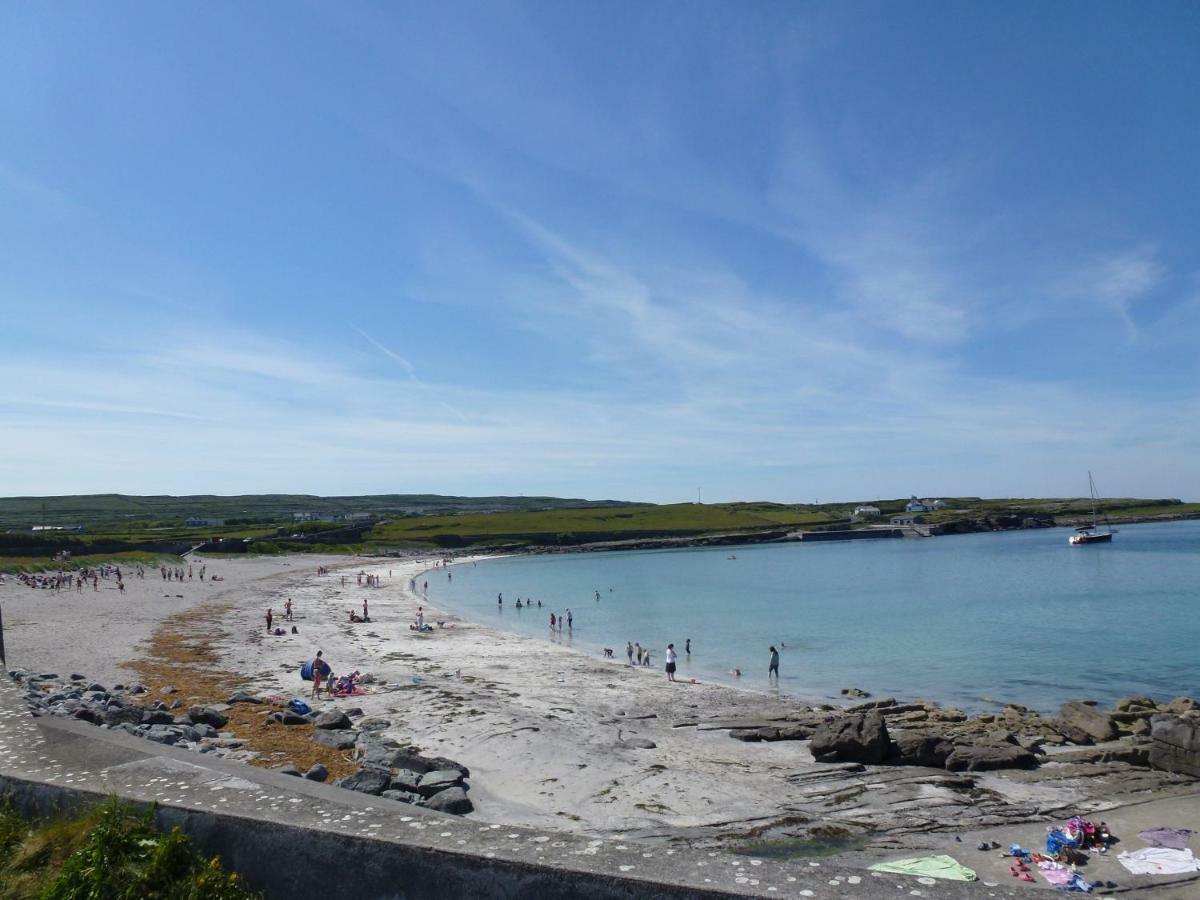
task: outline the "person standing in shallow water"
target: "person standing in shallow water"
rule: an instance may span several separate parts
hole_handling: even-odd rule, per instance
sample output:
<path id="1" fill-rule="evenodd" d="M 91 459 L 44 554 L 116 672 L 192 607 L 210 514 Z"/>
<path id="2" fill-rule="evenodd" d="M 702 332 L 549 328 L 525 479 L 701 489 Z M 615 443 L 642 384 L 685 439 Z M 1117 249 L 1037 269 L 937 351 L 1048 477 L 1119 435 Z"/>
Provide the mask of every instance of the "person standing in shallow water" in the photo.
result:
<path id="1" fill-rule="evenodd" d="M 773 675 L 777 681 L 779 674 L 779 655 L 776 648 L 773 644 L 769 649 L 771 654 L 770 659 L 768 676 L 769 680 Z"/>

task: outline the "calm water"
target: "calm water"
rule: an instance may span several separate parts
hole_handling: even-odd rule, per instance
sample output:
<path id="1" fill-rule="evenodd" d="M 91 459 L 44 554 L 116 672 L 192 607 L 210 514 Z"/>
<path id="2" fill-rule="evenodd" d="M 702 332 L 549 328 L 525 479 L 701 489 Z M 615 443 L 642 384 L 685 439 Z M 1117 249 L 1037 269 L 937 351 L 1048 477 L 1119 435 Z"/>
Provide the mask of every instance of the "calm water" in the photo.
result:
<path id="1" fill-rule="evenodd" d="M 1200 521 L 1122 526 L 1112 545 L 1068 547 L 1066 529 L 910 539 L 508 558 L 452 567 L 453 581 L 440 571 L 429 572 L 429 599 L 477 621 L 550 640 L 549 612 L 574 611 L 574 633 L 560 640 L 591 653 L 610 646 L 623 659 L 626 639 L 654 648 L 654 666 L 661 671 L 664 645 L 673 640 L 680 654 L 680 676 L 734 683 L 733 668 L 740 668 L 742 686 L 767 689 L 768 644 L 783 645 L 781 690 L 805 696 L 836 696 L 843 687 L 858 686 L 878 696 L 923 697 L 977 711 L 1006 700 L 1049 711 L 1070 697 L 1109 701 L 1133 693 L 1165 698 L 1200 692 Z M 515 610 L 517 596 L 542 599 L 543 609 Z M 682 651 L 687 637 L 693 640 L 690 660 Z"/>

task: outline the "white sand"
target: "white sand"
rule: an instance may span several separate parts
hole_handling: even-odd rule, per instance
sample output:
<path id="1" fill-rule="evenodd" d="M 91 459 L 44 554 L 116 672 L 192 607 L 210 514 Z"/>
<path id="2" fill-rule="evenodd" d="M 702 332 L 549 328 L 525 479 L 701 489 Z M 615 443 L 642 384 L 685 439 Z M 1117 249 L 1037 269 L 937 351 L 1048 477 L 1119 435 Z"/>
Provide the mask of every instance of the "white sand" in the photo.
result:
<path id="1" fill-rule="evenodd" d="M 145 580 L 133 577 L 133 570 L 122 566 L 126 590 L 120 593 L 115 577 L 99 579 L 97 591 L 88 583 L 82 591 L 29 589 L 13 575 L 5 575 L 0 594 L 8 667 L 68 675 L 75 672 L 108 685 L 134 680 L 134 675 L 119 664 L 139 656 L 139 646 L 161 621 L 207 602 L 239 598 L 251 591 L 256 597 L 270 592 L 269 582 L 301 564 L 297 559 L 284 557 L 254 557 L 207 560 L 198 557 L 193 560 L 193 579 L 181 581 L 163 581 L 157 568 L 146 570 Z M 207 565 L 206 580 L 199 580 L 199 566 Z M 304 557 L 303 567 L 320 564 Z M 213 574 L 224 580 L 211 581 Z"/>
<path id="2" fill-rule="evenodd" d="M 321 703 L 388 719 L 395 739 L 467 764 L 478 817 L 496 821 L 636 837 L 741 838 L 755 830 L 803 830 L 807 822 L 907 835 L 899 846 L 921 847 L 918 831 L 1008 820 L 1062 807 L 1084 812 L 1138 790 L 1156 790 L 1157 783 L 1127 777 L 1058 778 L 1045 768 L 1036 773 L 997 773 L 980 780 L 981 792 L 967 794 L 960 775 L 924 769 L 876 766 L 859 773 L 814 764 L 805 742 L 741 743 L 722 730 L 702 730 L 715 718 L 750 717 L 798 707 L 800 702 L 716 685 L 668 684 L 660 663 L 652 669 L 629 669 L 622 658 L 607 661 L 547 641 L 513 635 L 462 620 L 426 605 L 426 622 L 448 624 L 427 635 L 408 630 L 421 600 L 407 590 L 408 580 L 428 568 L 424 561 L 301 557 L 213 561 L 209 569 L 227 578 L 222 582 L 162 582 L 154 571 L 143 581 L 129 580 L 124 598 L 113 588 L 83 595 L 30 590 L 11 582 L 1 589 L 11 665 L 113 681 L 130 678 L 117 664 L 131 657 L 158 621 L 210 599 L 231 602 L 219 651 L 229 670 L 243 675 L 245 688 L 261 693 L 308 697 L 310 685 L 299 678 L 299 665 L 321 648 L 337 674 L 357 669 L 379 679 L 368 695 Z M 294 598 L 298 635 L 266 636 L 263 615 L 269 605 L 280 619 L 286 597 Z M 619 733 L 654 740 L 655 749 L 630 749 L 617 742 Z M 371 623 L 350 624 L 347 613 L 369 600 Z M 377 590 L 355 585 L 359 570 L 382 576 Z M 334 566 L 332 574 L 317 576 L 318 565 Z"/>

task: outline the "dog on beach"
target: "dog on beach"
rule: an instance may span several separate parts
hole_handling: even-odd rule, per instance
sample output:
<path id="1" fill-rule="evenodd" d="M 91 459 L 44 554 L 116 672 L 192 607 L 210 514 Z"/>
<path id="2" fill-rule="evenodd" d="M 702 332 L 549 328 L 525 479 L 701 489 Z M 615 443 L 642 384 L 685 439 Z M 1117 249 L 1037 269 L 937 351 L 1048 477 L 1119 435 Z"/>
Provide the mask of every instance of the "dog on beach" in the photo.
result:
<path id="1" fill-rule="evenodd" d="M 604 648 L 603 652 L 605 658 L 613 658 L 613 652 L 612 648 Z"/>

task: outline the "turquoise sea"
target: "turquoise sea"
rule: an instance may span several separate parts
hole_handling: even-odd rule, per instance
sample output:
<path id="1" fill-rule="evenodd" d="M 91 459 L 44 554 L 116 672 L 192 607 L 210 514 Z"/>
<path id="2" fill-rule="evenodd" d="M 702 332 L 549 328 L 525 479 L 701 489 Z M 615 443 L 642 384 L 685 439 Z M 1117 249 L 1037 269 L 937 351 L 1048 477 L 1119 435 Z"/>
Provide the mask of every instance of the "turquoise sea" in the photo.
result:
<path id="1" fill-rule="evenodd" d="M 653 665 L 661 671 L 666 643 L 674 642 L 680 656 L 680 676 L 767 690 L 768 645 L 781 646 L 781 691 L 806 697 L 837 697 L 842 687 L 858 686 L 877 696 L 931 699 L 974 711 L 1011 701 L 1049 712 L 1071 697 L 1110 701 L 1133 693 L 1168 699 L 1184 693 L 1200 697 L 1200 521 L 1123 525 L 1111 545 L 1068 546 L 1066 528 L 916 539 L 809 543 L 659 551 L 580 553 L 495 559 L 429 573 L 429 600 L 475 621 L 596 653 L 609 646 L 622 660 L 627 639 L 654 648 Z M 549 614 L 573 610 L 574 630 L 550 635 Z M 535 608 L 516 610 L 517 598 L 533 598 Z M 691 657 L 682 651 L 690 636 Z"/>

